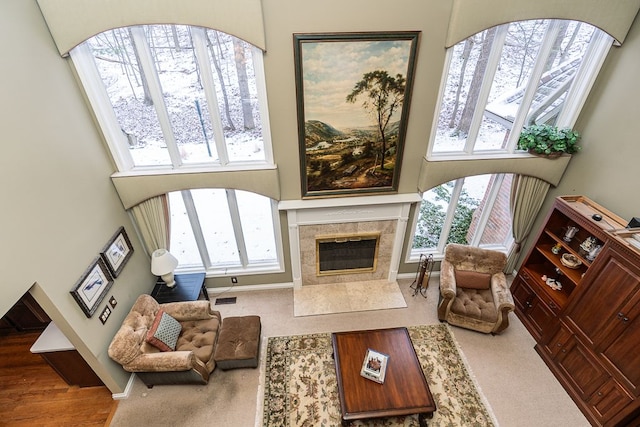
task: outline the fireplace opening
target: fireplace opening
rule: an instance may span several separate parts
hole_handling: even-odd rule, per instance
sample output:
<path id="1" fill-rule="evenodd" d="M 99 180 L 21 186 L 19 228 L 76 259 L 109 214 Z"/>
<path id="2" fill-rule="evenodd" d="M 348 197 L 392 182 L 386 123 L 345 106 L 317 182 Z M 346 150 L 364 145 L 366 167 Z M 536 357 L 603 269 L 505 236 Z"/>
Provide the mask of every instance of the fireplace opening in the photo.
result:
<path id="1" fill-rule="evenodd" d="M 350 273 L 375 272 L 376 268 L 380 233 L 369 233 L 363 234 L 359 234 L 320 236 L 316 237 L 317 273 L 318 276 Z"/>

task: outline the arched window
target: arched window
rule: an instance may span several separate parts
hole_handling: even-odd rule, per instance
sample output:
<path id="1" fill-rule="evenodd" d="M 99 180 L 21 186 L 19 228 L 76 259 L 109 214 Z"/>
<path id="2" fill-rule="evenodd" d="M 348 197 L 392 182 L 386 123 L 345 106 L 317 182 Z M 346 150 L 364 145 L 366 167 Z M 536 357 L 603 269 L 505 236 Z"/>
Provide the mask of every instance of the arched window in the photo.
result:
<path id="1" fill-rule="evenodd" d="M 447 63 L 441 88 L 439 113 L 435 120 L 428 156 L 434 160 L 446 156 L 484 156 L 513 154 L 516 150 L 518 136 L 523 126 L 534 123 L 548 123 L 563 127 L 573 126 L 608 50 L 614 40 L 604 32 L 589 24 L 576 21 L 547 19 L 514 22 L 487 29 L 458 43 L 447 51 Z"/>
<path id="2" fill-rule="evenodd" d="M 268 116 L 261 50 L 231 35 L 216 30 L 184 25 L 146 25 L 114 29 L 98 34 L 70 51 L 72 58 L 119 171 L 154 168 L 175 169 L 194 167 L 223 168 L 227 166 L 239 167 L 273 163 L 269 135 Z"/>
<path id="3" fill-rule="evenodd" d="M 512 174 L 496 174 L 494 175 L 480 175 L 457 179 L 438 186 L 424 193 L 422 202 L 416 214 L 416 220 L 409 260 L 416 260 L 421 253 L 442 254 L 447 243 L 458 243 L 504 251 L 508 251 L 513 242 L 509 200 Z"/>
<path id="4" fill-rule="evenodd" d="M 248 272 L 274 272 L 283 270 L 281 256 L 282 251 L 277 206 L 276 202 L 258 194 L 245 191 L 228 189 L 193 189 L 169 193 L 170 217 L 170 249 L 179 261 L 178 269 L 185 271 L 191 269 L 200 270 L 204 269 L 211 275 Z"/>

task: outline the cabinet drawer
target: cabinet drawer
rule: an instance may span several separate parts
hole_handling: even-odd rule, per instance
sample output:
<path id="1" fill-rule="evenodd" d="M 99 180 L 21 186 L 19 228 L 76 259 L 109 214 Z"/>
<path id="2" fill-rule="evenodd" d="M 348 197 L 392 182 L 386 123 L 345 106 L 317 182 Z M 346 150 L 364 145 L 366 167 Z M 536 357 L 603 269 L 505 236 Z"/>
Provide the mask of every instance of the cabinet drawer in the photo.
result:
<path id="1" fill-rule="evenodd" d="M 524 312 L 528 307 L 527 302 L 531 300 L 535 295 L 529 285 L 524 282 L 522 275 L 518 275 L 514 280 L 510 289 L 517 310 Z"/>
<path id="2" fill-rule="evenodd" d="M 544 303 L 547 309 L 557 316 L 559 314 L 560 308 L 549 295 L 544 292 L 534 292 L 533 289 L 536 289 L 537 285 L 536 284 L 537 282 L 533 279 L 532 279 L 527 271 L 523 271 L 519 274 L 525 282 L 527 282 L 529 287 L 532 288 L 532 292 L 535 295 Z"/>
<path id="3" fill-rule="evenodd" d="M 633 400 L 620 384 L 610 377 L 591 397 L 587 403 L 590 407 L 593 414 L 600 423 L 604 424 L 627 407 Z"/>
<path id="4" fill-rule="evenodd" d="M 538 294 L 533 290 L 537 287 L 526 271 L 521 271 L 514 281 L 512 288 L 512 293 L 516 307 L 516 313 L 536 341 L 540 342 L 544 334 L 555 324 L 559 308 L 549 297 L 543 294 Z"/>
<path id="5" fill-rule="evenodd" d="M 563 324 L 560 328 L 544 348 L 550 354 L 552 358 L 556 358 L 567 345 L 572 336 L 572 332 L 567 329 Z"/>

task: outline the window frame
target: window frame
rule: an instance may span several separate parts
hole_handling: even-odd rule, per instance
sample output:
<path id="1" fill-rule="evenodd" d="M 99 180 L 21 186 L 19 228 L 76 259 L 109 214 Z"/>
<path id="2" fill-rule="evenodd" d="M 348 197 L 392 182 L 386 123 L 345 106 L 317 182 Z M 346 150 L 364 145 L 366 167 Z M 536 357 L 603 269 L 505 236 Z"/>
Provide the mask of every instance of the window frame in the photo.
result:
<path id="1" fill-rule="evenodd" d="M 440 118 L 455 47 L 466 40 L 459 42 L 446 50 L 443 72 L 441 78 L 438 98 L 432 124 L 426 156 L 429 161 L 442 161 L 459 159 L 516 158 L 530 156 L 525 152 L 517 151 L 517 141 L 524 124 L 536 91 L 538 81 L 544 70 L 542 66 L 546 59 L 561 21 L 568 20 L 549 19 L 549 24 L 532 69 L 532 74 L 528 81 L 537 83 L 527 84 L 525 97 L 519 107 L 511 129 L 505 149 L 483 150 L 474 150 L 478 135 L 497 68 L 502 56 L 502 52 L 510 22 L 498 26 L 487 67 L 491 72 L 485 73 L 477 103 L 475 108 L 469 133 L 462 150 L 454 151 L 434 151 Z M 560 127 L 573 127 L 596 79 L 607 55 L 615 40 L 601 29 L 594 26 L 594 34 L 584 55 L 583 60 L 564 101 L 565 105 L 558 117 L 556 125 Z M 544 48 L 547 54 L 542 54 Z"/>
<path id="2" fill-rule="evenodd" d="M 269 198 L 276 253 L 276 262 L 257 262 L 251 263 L 248 258 L 235 190 L 231 189 L 217 189 L 225 191 L 236 241 L 237 248 L 239 253 L 240 265 L 228 263 L 212 264 L 200 220 L 190 189 L 175 192 L 182 198 L 200 257 L 202 261 L 202 266 L 178 266 L 176 272 L 185 273 L 205 270 L 207 277 L 219 277 L 231 274 L 236 275 L 245 275 L 261 273 L 284 273 L 283 245 L 278 206 L 278 201 Z"/>
<path id="3" fill-rule="evenodd" d="M 415 214 L 413 220 L 411 231 L 411 237 L 405 259 L 405 262 L 409 263 L 418 262 L 422 254 L 430 254 L 434 256 L 434 259 L 439 260 L 443 258 L 446 245 L 460 197 L 466 176 L 453 180 L 455 181 L 442 229 L 436 247 L 432 248 L 413 248 L 413 244 L 416 234 L 419 217 L 419 213 L 423 202 L 417 203 L 415 209 Z M 512 232 L 508 234 L 503 244 L 487 244 L 479 245 L 484 233 L 495 204 L 497 202 L 500 188 L 505 178 L 505 173 L 497 173 L 495 174 L 488 174 L 496 178 L 490 181 L 492 184 L 485 199 L 484 207 L 481 215 L 476 224 L 476 230 L 469 245 L 488 249 L 496 250 L 508 253 L 514 241 Z"/>
<path id="4" fill-rule="evenodd" d="M 227 150 L 219 108 L 208 108 L 214 134 L 214 141 L 218 155 L 218 160 L 206 163 L 183 163 L 177 145 L 164 99 L 159 79 L 145 35 L 143 25 L 131 26 L 133 40 L 140 54 L 140 66 L 144 71 L 149 83 L 149 89 L 171 161 L 171 165 L 135 165 L 125 137 L 122 133 L 110 99 L 94 61 L 94 57 L 86 41 L 72 49 L 69 53 L 77 74 L 111 154 L 117 169 L 121 174 L 135 174 L 141 171 L 174 171 L 199 169 L 204 170 L 238 170 L 274 167 L 274 160 L 271 140 L 270 121 L 262 50 L 253 44 L 251 49 L 262 130 L 262 141 L 264 149 L 264 160 L 230 161 Z M 198 66 L 207 72 L 201 72 L 205 94 L 208 104 L 218 106 L 214 80 L 203 34 L 208 28 L 186 25 L 191 32 Z"/>

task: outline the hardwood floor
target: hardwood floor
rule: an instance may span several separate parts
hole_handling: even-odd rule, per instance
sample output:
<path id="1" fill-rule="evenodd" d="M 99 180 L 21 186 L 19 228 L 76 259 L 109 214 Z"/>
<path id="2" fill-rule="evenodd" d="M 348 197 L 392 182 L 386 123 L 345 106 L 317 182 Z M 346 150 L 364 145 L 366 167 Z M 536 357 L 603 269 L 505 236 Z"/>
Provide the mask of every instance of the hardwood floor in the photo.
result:
<path id="1" fill-rule="evenodd" d="M 112 399 L 110 391 L 105 387 L 85 387 L 69 386 L 38 354 L 32 354 L 29 350 L 41 332 L 0 334 L 0 425 L 5 426 L 108 426 L 117 406 L 117 401 Z"/>

